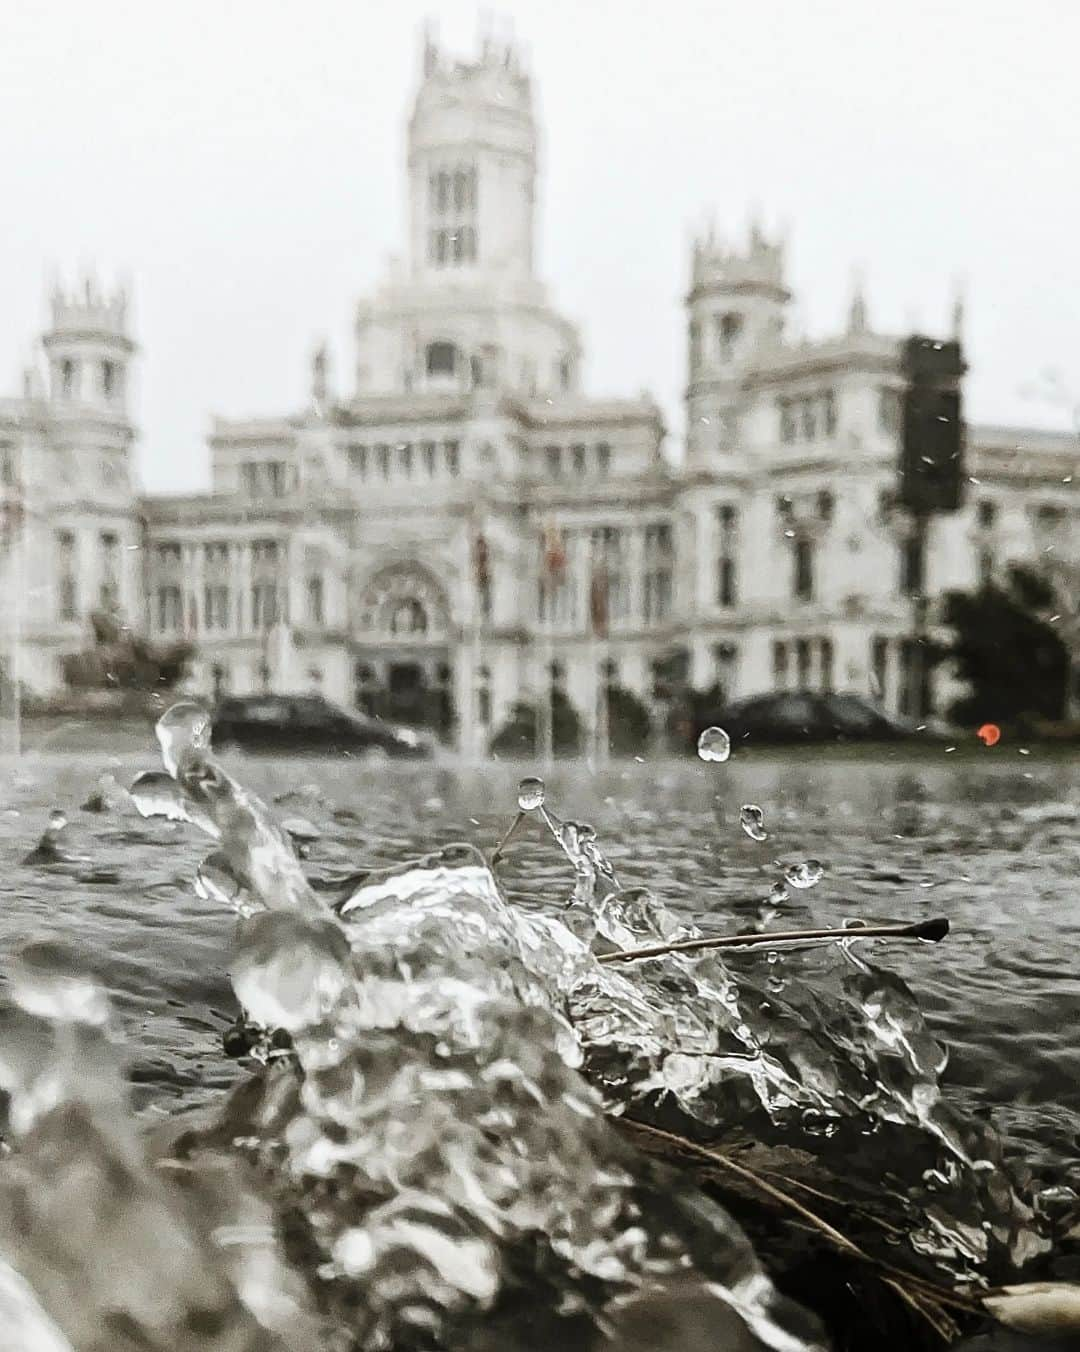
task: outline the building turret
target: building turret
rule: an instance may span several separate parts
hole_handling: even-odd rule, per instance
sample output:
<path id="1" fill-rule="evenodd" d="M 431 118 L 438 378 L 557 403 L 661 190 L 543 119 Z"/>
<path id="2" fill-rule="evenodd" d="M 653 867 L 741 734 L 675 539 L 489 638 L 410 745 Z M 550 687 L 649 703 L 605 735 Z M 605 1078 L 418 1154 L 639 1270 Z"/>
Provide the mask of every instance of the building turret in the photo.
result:
<path id="1" fill-rule="evenodd" d="M 412 275 L 479 273 L 525 278 L 533 276 L 536 140 L 530 84 L 513 45 L 484 37 L 478 59 L 470 62 L 452 61 L 440 51 L 430 32 L 425 36 L 422 79 L 409 126 L 410 259 Z"/>
<path id="2" fill-rule="evenodd" d="M 741 383 L 749 367 L 768 349 L 782 342 L 784 309 L 791 297 L 784 280 L 783 245 L 768 241 L 756 224 L 752 226 L 745 249 L 729 247 L 717 239 L 713 231 L 694 242 L 690 291 L 687 300 L 689 326 L 688 425 L 688 459 L 702 467 L 714 461 L 715 456 L 732 450 L 733 420 L 737 416 Z"/>
<path id="3" fill-rule="evenodd" d="M 57 402 L 96 406 L 124 417 L 126 410 L 128 366 L 136 347 L 127 333 L 127 296 L 120 287 L 110 294 L 102 294 L 93 278 L 88 278 L 80 291 L 68 292 L 58 285 L 51 296 L 51 326 L 42 339 L 48 360 L 50 396 Z"/>

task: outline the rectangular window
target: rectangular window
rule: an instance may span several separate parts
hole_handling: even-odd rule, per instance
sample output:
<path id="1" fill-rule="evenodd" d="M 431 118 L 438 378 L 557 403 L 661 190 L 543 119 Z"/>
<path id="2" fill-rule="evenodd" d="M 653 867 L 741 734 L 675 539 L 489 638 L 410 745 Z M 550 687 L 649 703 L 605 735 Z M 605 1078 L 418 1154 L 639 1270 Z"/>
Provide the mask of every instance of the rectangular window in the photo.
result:
<path id="1" fill-rule="evenodd" d="M 916 666 L 917 658 L 915 641 L 905 638 L 899 645 L 898 713 L 903 717 L 910 717 L 916 715 Z"/>
<path id="2" fill-rule="evenodd" d="M 75 565 L 75 537 L 72 531 L 59 531 L 56 536 L 58 591 L 57 595 L 58 617 L 61 622 L 71 622 L 77 618 L 77 595 Z"/>
<path id="3" fill-rule="evenodd" d="M 316 574 L 309 577 L 307 583 L 307 615 L 309 623 L 319 626 L 324 624 L 324 586 L 322 576 Z"/>
<path id="4" fill-rule="evenodd" d="M 993 552 L 988 549 L 983 549 L 978 552 L 977 565 L 977 584 L 979 588 L 987 588 L 993 580 L 995 569 L 995 558 Z"/>
<path id="5" fill-rule="evenodd" d="M 878 424 L 879 430 L 891 434 L 899 433 L 901 424 L 901 395 L 900 391 L 887 387 L 880 387 L 878 391 Z"/>
<path id="6" fill-rule="evenodd" d="M 350 471 L 360 479 L 366 478 L 368 467 L 368 449 L 366 445 L 354 445 L 349 448 Z"/>
<path id="7" fill-rule="evenodd" d="M 158 630 L 165 632 L 172 632 L 181 630 L 183 620 L 181 587 L 171 584 L 157 588 L 157 612 Z"/>
<path id="8" fill-rule="evenodd" d="M 258 567 L 273 568 L 277 566 L 280 559 L 278 542 L 274 540 L 255 540 L 252 545 L 252 561 L 254 566 Z"/>
<path id="9" fill-rule="evenodd" d="M 723 504 L 716 509 L 718 545 L 716 584 L 716 603 L 725 609 L 736 605 L 736 565 L 738 513 L 734 504 Z"/>
<path id="10" fill-rule="evenodd" d="M 449 441 L 445 443 L 445 451 L 447 471 L 453 477 L 457 476 L 460 468 L 459 451 L 459 443 L 456 441 Z"/>
<path id="11" fill-rule="evenodd" d="M 8 445 L 0 447 L 0 486 L 8 488 L 15 486 L 15 463 L 14 448 Z"/>
<path id="12" fill-rule="evenodd" d="M 796 436 L 796 420 L 792 400 L 782 399 L 779 401 L 780 421 L 780 438 L 783 443 L 790 443 L 794 441 Z"/>
<path id="13" fill-rule="evenodd" d="M 409 443 L 400 443 L 398 449 L 399 461 L 402 475 L 406 478 L 412 478 L 413 460 L 413 446 Z"/>
<path id="14" fill-rule="evenodd" d="M 204 545 L 204 566 L 208 569 L 215 571 L 220 571 L 228 568 L 229 558 L 229 546 L 227 542 L 209 542 Z"/>
<path id="15" fill-rule="evenodd" d="M 772 646 L 773 685 L 775 689 L 782 690 L 787 688 L 788 678 L 788 650 L 785 642 L 776 639 Z"/>
<path id="16" fill-rule="evenodd" d="M 113 532 L 103 532 L 100 537 L 101 570 L 99 588 L 99 606 L 105 610 L 113 610 L 119 604 L 119 539 Z"/>
<path id="17" fill-rule="evenodd" d="M 257 630 L 269 629 L 278 621 L 278 590 L 276 584 L 267 582 L 256 582 L 252 587 L 252 625 Z"/>
<path id="18" fill-rule="evenodd" d="M 248 497 L 259 497 L 259 465 L 254 462 L 243 462 L 240 466 L 241 491 Z"/>
<path id="19" fill-rule="evenodd" d="M 983 499 L 977 503 L 977 524 L 982 529 L 990 529 L 995 526 L 997 515 L 997 504 L 991 500 Z"/>
<path id="20" fill-rule="evenodd" d="M 871 686 L 873 695 L 879 700 L 884 700 L 887 687 L 888 665 L 888 640 L 882 637 L 876 637 L 872 640 L 871 649 Z"/>
<path id="21" fill-rule="evenodd" d="M 168 570 L 174 570 L 180 568 L 182 553 L 179 542 L 163 542 L 156 546 L 156 559 L 158 567 Z"/>
<path id="22" fill-rule="evenodd" d="M 832 640 L 826 637 L 820 640 L 820 689 L 826 693 L 832 692 L 834 685 L 834 648 Z"/>
<path id="23" fill-rule="evenodd" d="M 422 445 L 422 453 L 424 472 L 428 478 L 434 478 L 436 473 L 436 446 L 434 442 L 424 442 Z"/>
<path id="24" fill-rule="evenodd" d="M 388 480 L 390 476 L 390 447 L 385 444 L 380 444 L 375 447 L 375 451 L 380 477 L 384 480 Z"/>
<path id="25" fill-rule="evenodd" d="M 798 639 L 795 646 L 796 654 L 796 682 L 798 690 L 805 691 L 809 689 L 811 684 L 811 646 L 808 639 Z"/>
<path id="26" fill-rule="evenodd" d="M 800 401 L 801 423 L 801 434 L 804 440 L 811 441 L 817 437 L 817 423 L 815 401 L 809 398 L 805 398 Z"/>
<path id="27" fill-rule="evenodd" d="M 669 616 L 671 603 L 671 571 L 661 568 L 652 568 L 646 572 L 644 583 L 643 603 L 644 619 L 646 623 L 658 623 L 663 621 Z"/>
<path id="28" fill-rule="evenodd" d="M 584 475 L 586 470 L 586 453 L 584 445 L 573 445 L 571 448 L 572 468 L 575 475 Z"/>
<path id="29" fill-rule="evenodd" d="M 561 448 L 559 446 L 551 445 L 546 447 L 545 452 L 548 476 L 556 477 L 561 474 L 562 462 Z"/>
<path id="30" fill-rule="evenodd" d="M 809 540 L 804 538 L 794 541 L 793 594 L 796 599 L 802 601 L 813 601 L 815 589 L 814 568 L 814 554 L 813 543 Z"/>
<path id="31" fill-rule="evenodd" d="M 601 475 L 606 475 L 610 472 L 611 456 L 611 448 L 609 444 L 605 443 L 599 443 L 596 448 L 597 473 Z"/>
<path id="32" fill-rule="evenodd" d="M 209 631 L 226 631 L 229 626 L 229 589 L 226 585 L 215 583 L 204 586 L 203 605 L 203 619 L 205 629 Z"/>
<path id="33" fill-rule="evenodd" d="M 718 561 L 717 574 L 717 605 L 726 608 L 732 608 L 736 605 L 735 564 L 734 559 L 728 556 L 721 556 Z"/>
<path id="34" fill-rule="evenodd" d="M 836 395 L 832 389 L 827 389 L 822 396 L 822 418 L 825 434 L 831 436 L 836 432 L 837 422 Z"/>
<path id="35" fill-rule="evenodd" d="M 904 539 L 900 545 L 900 592 L 906 596 L 918 596 L 923 594 L 924 589 L 925 541 L 921 535 L 916 534 Z"/>

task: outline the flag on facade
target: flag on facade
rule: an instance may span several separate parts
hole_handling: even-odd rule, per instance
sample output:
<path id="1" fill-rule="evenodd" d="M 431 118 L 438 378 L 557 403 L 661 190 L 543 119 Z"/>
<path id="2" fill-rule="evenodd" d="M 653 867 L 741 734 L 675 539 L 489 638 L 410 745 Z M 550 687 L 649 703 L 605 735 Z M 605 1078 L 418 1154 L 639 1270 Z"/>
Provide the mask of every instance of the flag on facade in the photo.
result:
<path id="1" fill-rule="evenodd" d="M 544 570 L 548 577 L 554 580 L 561 580 L 565 573 L 567 565 L 567 558 L 562 533 L 553 521 L 545 524 L 543 531 L 543 558 Z"/>
<path id="2" fill-rule="evenodd" d="M 608 632 L 609 612 L 609 581 L 606 561 L 602 556 L 598 557 L 594 554 L 590 582 L 590 615 L 593 634 L 599 637 L 606 637 Z"/>
<path id="3" fill-rule="evenodd" d="M 0 544 L 5 550 L 9 548 L 17 537 L 23 521 L 23 505 L 20 498 L 10 498 L 0 503 Z"/>
<path id="4" fill-rule="evenodd" d="M 473 544 L 473 561 L 474 577 L 478 588 L 482 589 L 487 586 L 490 579 L 489 562 L 489 549 L 483 533 L 477 532 Z"/>

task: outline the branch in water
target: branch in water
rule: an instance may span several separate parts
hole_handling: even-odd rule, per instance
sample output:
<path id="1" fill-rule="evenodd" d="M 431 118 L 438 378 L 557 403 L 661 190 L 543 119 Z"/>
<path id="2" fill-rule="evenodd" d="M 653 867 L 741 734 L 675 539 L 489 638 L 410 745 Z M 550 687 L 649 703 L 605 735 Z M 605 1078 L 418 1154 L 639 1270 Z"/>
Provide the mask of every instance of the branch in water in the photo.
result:
<path id="1" fill-rule="evenodd" d="M 949 922 L 945 917 L 912 924 L 887 924 L 846 928 L 714 936 L 661 945 L 624 950 L 598 955 L 597 960 L 601 963 L 625 962 L 679 953 L 691 953 L 726 948 L 742 948 L 765 946 L 771 949 L 792 944 L 808 943 L 845 942 L 856 939 L 891 938 L 915 939 L 932 943 L 937 943 L 949 933 Z"/>

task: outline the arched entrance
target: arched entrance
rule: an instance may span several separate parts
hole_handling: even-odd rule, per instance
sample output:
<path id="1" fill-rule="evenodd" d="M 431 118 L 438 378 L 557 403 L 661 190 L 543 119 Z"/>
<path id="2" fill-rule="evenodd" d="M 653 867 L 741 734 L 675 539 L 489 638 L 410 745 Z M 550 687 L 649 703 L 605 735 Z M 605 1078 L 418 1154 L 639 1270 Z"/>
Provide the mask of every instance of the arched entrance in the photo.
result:
<path id="1" fill-rule="evenodd" d="M 449 604 L 444 588 L 432 572 L 418 564 L 396 564 L 375 573 L 361 587 L 354 610 L 354 702 L 364 713 L 398 723 L 429 728 L 445 738 L 451 738 L 454 729 L 453 670 L 450 642 Z"/>

